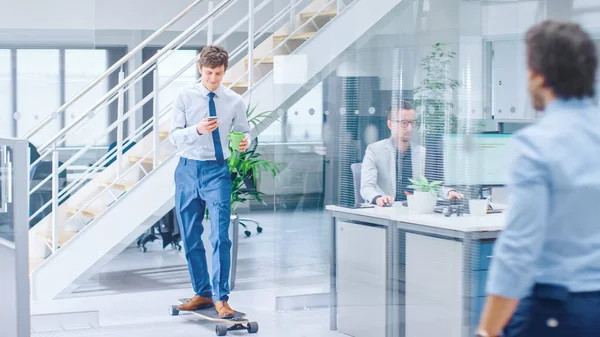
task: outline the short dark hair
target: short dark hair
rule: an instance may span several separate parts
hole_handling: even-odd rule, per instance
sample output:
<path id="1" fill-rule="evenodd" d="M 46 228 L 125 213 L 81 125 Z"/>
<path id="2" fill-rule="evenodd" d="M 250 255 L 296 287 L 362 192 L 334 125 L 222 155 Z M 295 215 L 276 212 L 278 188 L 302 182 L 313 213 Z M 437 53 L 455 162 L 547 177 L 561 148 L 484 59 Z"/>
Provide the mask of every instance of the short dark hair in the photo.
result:
<path id="1" fill-rule="evenodd" d="M 392 112 L 398 112 L 396 111 L 401 110 L 413 110 L 414 108 L 412 104 L 408 101 L 404 100 L 401 100 L 398 105 L 397 109 L 394 111 L 393 110 L 393 109 L 391 106 L 388 110 L 387 117 L 388 120 L 392 120 L 393 114 L 392 116 Z"/>
<path id="2" fill-rule="evenodd" d="M 225 69 L 227 69 L 229 56 L 227 51 L 223 47 L 216 45 L 207 45 L 202 49 L 200 53 L 200 57 L 198 62 L 200 66 L 205 67 L 211 68 L 215 68 L 219 67 L 223 65 Z"/>
<path id="3" fill-rule="evenodd" d="M 597 53 L 595 45 L 591 38 L 578 24 L 566 22 L 548 20 L 531 27 L 526 35 L 527 55 L 527 62 L 530 69 L 545 77 L 545 87 L 552 89 L 557 96 L 564 99 L 590 97 L 594 96 L 594 89 L 597 65 Z"/>

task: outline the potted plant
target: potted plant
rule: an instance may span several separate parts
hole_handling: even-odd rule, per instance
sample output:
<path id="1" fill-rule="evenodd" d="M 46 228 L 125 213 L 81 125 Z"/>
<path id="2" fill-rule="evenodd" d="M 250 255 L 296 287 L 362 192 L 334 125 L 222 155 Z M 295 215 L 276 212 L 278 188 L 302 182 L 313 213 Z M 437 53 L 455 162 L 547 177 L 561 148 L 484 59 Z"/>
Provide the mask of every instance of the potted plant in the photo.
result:
<path id="1" fill-rule="evenodd" d="M 451 78 L 451 65 L 454 60 L 456 53 L 445 50 L 446 45 L 438 42 L 432 46 L 433 49 L 430 54 L 421 59 L 421 65 L 424 75 L 419 87 L 415 88 L 414 95 L 414 105 L 419 111 L 418 125 L 425 134 L 457 133 L 458 128 L 458 119 L 453 110 L 454 106 L 453 99 L 454 90 L 460 87 L 460 82 Z"/>
<path id="2" fill-rule="evenodd" d="M 436 206 L 437 196 L 443 182 L 441 181 L 429 181 L 425 176 L 421 176 L 416 179 L 408 179 L 412 183 L 407 187 L 414 190 L 414 193 L 408 197 L 408 205 L 411 211 L 411 212 L 419 214 L 433 213 Z"/>
<path id="3" fill-rule="evenodd" d="M 261 197 L 265 194 L 257 190 L 260 180 L 261 172 L 266 172 L 274 177 L 280 172 L 279 165 L 273 161 L 261 159 L 261 155 L 257 150 L 257 137 L 252 141 L 252 146 L 245 151 L 241 152 L 236 149 L 232 148 L 231 144 L 228 146 L 230 154 L 228 161 L 232 184 L 231 205 L 232 224 L 238 223 L 244 228 L 244 232 L 247 237 L 251 235 L 246 222 L 255 222 L 257 225 L 257 233 L 262 232 L 262 229 L 258 223 L 250 219 L 240 219 L 236 211 L 238 206 L 242 203 L 252 200 L 265 204 Z M 255 114 L 256 106 L 252 108 L 248 106 L 246 110 L 246 114 L 249 126 L 253 129 L 264 120 L 271 117 L 271 112 L 267 111 Z M 206 209 L 205 215 L 205 219 L 209 219 L 208 209 Z"/>

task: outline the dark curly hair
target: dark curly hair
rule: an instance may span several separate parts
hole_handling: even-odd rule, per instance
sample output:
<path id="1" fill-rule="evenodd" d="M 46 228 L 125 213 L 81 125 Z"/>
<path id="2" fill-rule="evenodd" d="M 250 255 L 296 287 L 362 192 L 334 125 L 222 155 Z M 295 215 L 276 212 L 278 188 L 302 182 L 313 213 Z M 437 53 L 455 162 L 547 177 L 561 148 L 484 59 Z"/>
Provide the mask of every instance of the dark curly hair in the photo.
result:
<path id="1" fill-rule="evenodd" d="M 207 45 L 202 49 L 200 53 L 200 57 L 198 62 L 200 66 L 204 67 L 213 68 L 213 69 L 219 67 L 223 65 L 226 71 L 228 64 L 228 60 L 229 58 L 228 53 L 223 47 L 216 45 Z"/>
<path id="2" fill-rule="evenodd" d="M 547 20 L 536 25 L 527 32 L 526 37 L 528 67 L 545 77 L 545 87 L 552 89 L 557 96 L 563 99 L 593 97 L 597 64 L 597 53 L 595 45 L 591 38 L 578 24 L 566 22 Z"/>
<path id="3" fill-rule="evenodd" d="M 397 111 L 400 110 L 414 110 L 414 108 L 410 101 L 402 100 L 399 103 L 397 108 L 396 111 L 393 111 L 393 108 L 391 107 L 388 108 L 387 113 L 387 119 L 389 120 L 393 120 L 393 112 L 399 112 Z"/>

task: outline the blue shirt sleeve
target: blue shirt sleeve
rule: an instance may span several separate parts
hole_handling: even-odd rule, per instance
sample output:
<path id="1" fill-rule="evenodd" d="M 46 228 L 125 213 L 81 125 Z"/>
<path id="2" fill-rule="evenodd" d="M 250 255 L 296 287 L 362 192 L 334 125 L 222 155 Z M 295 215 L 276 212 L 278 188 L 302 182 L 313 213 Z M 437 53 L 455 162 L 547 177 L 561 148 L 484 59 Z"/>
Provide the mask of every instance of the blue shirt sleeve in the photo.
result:
<path id="1" fill-rule="evenodd" d="M 487 285 L 487 294 L 516 299 L 520 299 L 528 295 L 534 283 L 535 266 L 541 253 L 548 224 L 549 200 L 549 182 L 550 176 L 547 166 L 544 162 L 540 147 L 535 142 L 533 137 L 525 135 L 515 136 L 512 149 L 514 155 L 510 169 L 509 181 L 507 185 L 508 198 L 507 217 L 507 226 L 501 233 L 494 247 L 492 260 Z"/>

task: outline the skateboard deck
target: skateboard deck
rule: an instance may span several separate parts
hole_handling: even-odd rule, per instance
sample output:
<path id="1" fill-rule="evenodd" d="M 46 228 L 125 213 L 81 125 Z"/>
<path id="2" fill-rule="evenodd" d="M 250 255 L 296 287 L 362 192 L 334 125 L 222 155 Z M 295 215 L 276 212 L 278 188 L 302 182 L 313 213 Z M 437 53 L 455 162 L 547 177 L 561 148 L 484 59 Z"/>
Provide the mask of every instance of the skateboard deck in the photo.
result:
<path id="1" fill-rule="evenodd" d="M 220 318 L 214 306 L 210 306 L 210 307 L 202 309 L 191 311 L 186 311 L 194 314 L 204 319 L 215 322 L 230 323 L 234 324 L 243 323 L 247 323 L 248 321 L 246 318 L 246 313 L 241 312 L 237 311 L 234 311 L 234 317 L 230 318 Z M 190 299 L 185 298 L 183 299 L 179 299 L 177 303 L 183 304 L 189 302 Z"/>
<path id="2" fill-rule="evenodd" d="M 185 311 L 193 314 L 203 319 L 214 322 L 223 323 L 216 326 L 215 331 L 218 336 L 225 336 L 228 331 L 246 330 L 250 333 L 256 333 L 258 330 L 258 323 L 249 321 L 246 317 L 246 313 L 234 311 L 234 317 L 230 318 L 220 318 L 218 315 L 214 306 L 211 306 L 206 308 L 190 311 Z M 170 312 L 171 316 L 178 316 L 180 311 L 177 309 L 177 305 L 172 305 L 170 308 Z M 184 298 L 178 300 L 178 303 L 183 304 L 189 302 L 190 299 Z"/>

